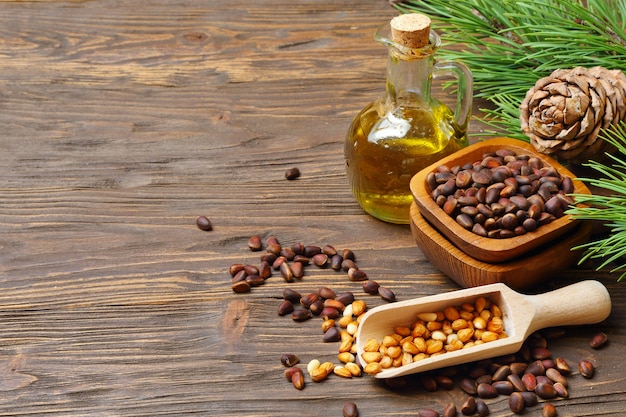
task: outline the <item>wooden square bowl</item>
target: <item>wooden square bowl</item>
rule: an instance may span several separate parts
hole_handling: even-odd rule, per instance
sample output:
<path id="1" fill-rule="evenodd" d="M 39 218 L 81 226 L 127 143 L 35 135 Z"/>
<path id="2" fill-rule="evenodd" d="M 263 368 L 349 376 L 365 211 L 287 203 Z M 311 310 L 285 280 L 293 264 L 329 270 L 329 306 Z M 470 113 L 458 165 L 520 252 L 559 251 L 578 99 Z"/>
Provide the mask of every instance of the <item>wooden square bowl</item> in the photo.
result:
<path id="1" fill-rule="evenodd" d="M 507 138 L 497 138 L 483 141 L 469 146 L 423 169 L 412 178 L 410 185 L 414 200 L 422 216 L 439 232 L 463 252 L 472 257 L 483 262 L 494 263 L 505 262 L 519 257 L 549 242 L 554 241 L 575 227 L 580 222 L 565 215 L 539 227 L 534 231 L 514 237 L 501 239 L 481 236 L 463 227 L 452 217 L 439 207 L 432 197 L 430 188 L 427 181 L 427 176 L 441 165 L 452 167 L 482 160 L 485 154 L 492 153 L 502 149 L 509 149 L 520 155 L 527 155 L 537 157 L 543 162 L 544 166 L 549 165 L 556 169 L 562 176 L 572 178 L 574 187 L 574 194 L 590 194 L 590 190 L 568 170 L 554 159 L 537 152 L 532 145 L 519 140 Z"/>

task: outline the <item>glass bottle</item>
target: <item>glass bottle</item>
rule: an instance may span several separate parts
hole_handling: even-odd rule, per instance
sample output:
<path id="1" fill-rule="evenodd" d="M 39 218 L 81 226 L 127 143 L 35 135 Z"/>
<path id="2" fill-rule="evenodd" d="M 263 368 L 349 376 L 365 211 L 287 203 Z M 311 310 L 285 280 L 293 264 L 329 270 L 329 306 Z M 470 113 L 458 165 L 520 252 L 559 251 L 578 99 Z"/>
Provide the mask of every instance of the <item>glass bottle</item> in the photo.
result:
<path id="1" fill-rule="evenodd" d="M 423 168 L 468 145 L 467 130 L 472 104 L 472 76 L 470 70 L 463 64 L 451 61 L 435 61 L 434 55 L 440 45 L 440 37 L 430 29 L 430 19 L 423 15 L 417 15 L 427 19 L 428 30 L 423 41 L 426 45 L 415 48 L 395 33 L 392 27 L 394 20 L 415 14 L 400 15 L 377 30 L 375 40 L 388 47 L 386 94 L 366 106 L 353 120 L 347 133 L 344 150 L 348 177 L 353 193 L 361 206 L 367 213 L 383 221 L 402 224 L 409 224 L 409 207 L 413 200 L 409 185 L 411 178 Z M 431 97 L 431 82 L 435 77 L 451 77 L 456 80 L 457 103 L 454 113 L 447 105 Z"/>

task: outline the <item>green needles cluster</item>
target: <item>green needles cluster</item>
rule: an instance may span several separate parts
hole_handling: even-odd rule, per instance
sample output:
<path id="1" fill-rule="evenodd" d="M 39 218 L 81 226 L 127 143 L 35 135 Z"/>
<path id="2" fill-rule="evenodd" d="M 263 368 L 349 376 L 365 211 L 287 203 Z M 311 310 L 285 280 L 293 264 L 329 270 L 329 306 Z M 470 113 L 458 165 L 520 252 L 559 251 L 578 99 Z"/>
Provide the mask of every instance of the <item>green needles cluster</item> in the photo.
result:
<path id="1" fill-rule="evenodd" d="M 537 80 L 550 74 L 553 70 L 563 68 L 602 66 L 609 69 L 619 69 L 626 57 L 626 0 L 421 0 L 406 0 L 397 2 L 393 5 L 402 13 L 417 12 L 429 15 L 436 23 L 435 28 L 445 42 L 439 53 L 441 59 L 460 60 L 470 67 L 474 76 L 475 96 L 488 100 L 493 106 L 485 111 L 483 121 L 494 128 L 493 135 L 505 135 L 528 141 L 527 137 L 521 133 L 519 122 L 519 107 L 526 93 Z"/>
<path id="2" fill-rule="evenodd" d="M 588 259 L 601 259 L 602 263 L 597 269 L 605 268 L 615 261 L 617 265 L 611 272 L 621 271 L 620 281 L 626 276 L 626 220 L 626 123 L 621 123 L 620 125 L 603 133 L 602 138 L 616 147 L 616 153 L 606 153 L 610 164 L 591 161 L 585 165 L 599 173 L 600 177 L 596 178 L 578 178 L 590 185 L 604 190 L 604 194 L 600 195 L 594 194 L 590 195 L 580 194 L 574 195 L 575 200 L 581 206 L 571 208 L 566 212 L 574 218 L 606 222 L 606 226 L 610 229 L 610 234 L 604 238 L 578 246 L 574 249 L 587 249 L 580 262 L 583 262 Z"/>

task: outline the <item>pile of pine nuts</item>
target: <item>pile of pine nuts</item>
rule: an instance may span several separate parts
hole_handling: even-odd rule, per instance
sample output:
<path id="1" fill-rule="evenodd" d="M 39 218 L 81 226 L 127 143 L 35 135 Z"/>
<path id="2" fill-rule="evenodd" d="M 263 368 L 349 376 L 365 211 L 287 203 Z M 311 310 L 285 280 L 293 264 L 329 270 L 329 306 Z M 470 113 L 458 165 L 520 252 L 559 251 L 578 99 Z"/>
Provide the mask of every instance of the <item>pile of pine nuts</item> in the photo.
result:
<path id="1" fill-rule="evenodd" d="M 540 158 L 526 155 L 518 155 L 511 149 L 501 149 L 487 154 L 480 160 L 460 166 L 449 167 L 442 165 L 428 175 L 426 181 L 434 201 L 462 227 L 480 236 L 492 238 L 510 238 L 534 231 L 539 227 L 563 216 L 564 212 L 575 201 L 568 195 L 574 191 L 572 178 L 561 175 L 557 169 L 545 163 Z"/>
<path id="2" fill-rule="evenodd" d="M 479 297 L 472 303 L 465 303 L 459 306 L 450 306 L 441 311 L 420 313 L 410 327 L 396 327 L 394 333 L 385 336 L 382 340 L 370 339 L 365 344 L 362 358 L 365 363 L 364 372 L 370 374 L 376 374 L 387 368 L 404 366 L 417 361 L 449 352 L 468 348 L 507 337 L 500 307 L 487 298 Z"/>
<path id="3" fill-rule="evenodd" d="M 320 383 L 332 374 L 344 378 L 352 378 L 367 374 L 375 374 L 388 367 L 402 366 L 414 361 L 481 344 L 507 337 L 502 312 L 498 305 L 488 298 L 478 297 L 471 303 L 448 307 L 443 310 L 418 314 L 415 321 L 409 327 L 397 327 L 381 340 L 368 340 L 362 362 L 356 356 L 356 334 L 362 316 L 369 308 L 364 300 L 356 299 L 352 292 L 336 293 L 328 287 L 321 287 L 315 292 L 302 295 L 291 289 L 285 289 L 278 315 L 292 314 L 292 320 L 301 321 L 317 316 L 322 318 L 321 328 L 324 342 L 339 342 L 337 357 L 338 364 L 328 361 L 311 360 L 303 367 L 298 366 L 300 359 L 294 354 L 283 354 L 280 359 L 285 368 L 284 375 L 297 390 L 305 389 L 305 379 Z M 549 400 L 569 397 L 566 377 L 575 372 L 563 358 L 552 358 L 547 346 L 547 340 L 559 334 L 559 329 L 549 329 L 532 335 L 517 354 L 417 375 L 423 389 L 429 392 L 441 389 L 452 389 L 456 385 L 468 395 L 459 409 L 454 403 L 447 404 L 442 414 L 433 409 L 419 409 L 419 415 L 448 417 L 462 415 L 489 415 L 489 410 L 485 400 L 500 395 L 508 395 L 510 411 L 520 415 L 543 399 L 541 417 L 556 417 L 556 408 Z M 379 285 L 356 267 L 352 252 L 346 249 L 340 256 L 330 245 L 322 248 L 308 246 L 310 260 L 320 253 L 313 263 L 322 268 L 326 267 L 347 272 L 350 281 L 361 282 L 364 293 L 379 296 L 387 302 L 395 302 L 395 293 Z M 275 237 L 269 237 L 267 252 L 263 255 L 259 274 L 263 279 L 255 280 L 257 273 L 250 264 L 233 264 L 229 271 L 233 279 L 233 292 L 246 292 L 271 276 L 271 270 L 280 270 L 280 265 L 289 261 L 287 251 L 276 251 L 278 243 Z M 595 366 L 589 359 L 580 359 L 577 368 L 579 375 L 588 379 L 594 376 Z M 608 343 L 608 336 L 599 332 L 590 342 L 591 349 L 599 349 Z M 403 377 L 384 380 L 390 388 L 406 387 L 407 379 Z M 355 403 L 345 403 L 343 415 L 359 415 Z M 255 252 L 263 247 L 256 235 L 248 241 L 250 249 Z M 339 256 L 350 263 L 349 268 L 336 262 Z M 293 282 L 293 276 L 280 271 L 286 282 Z M 249 284 L 244 291 L 238 291 L 240 281 Z M 290 261 L 305 265 L 306 261 L 303 257 Z M 268 257 L 280 260 L 276 266 L 270 263 Z M 330 255 L 327 261 L 317 262 L 323 255 Z"/>

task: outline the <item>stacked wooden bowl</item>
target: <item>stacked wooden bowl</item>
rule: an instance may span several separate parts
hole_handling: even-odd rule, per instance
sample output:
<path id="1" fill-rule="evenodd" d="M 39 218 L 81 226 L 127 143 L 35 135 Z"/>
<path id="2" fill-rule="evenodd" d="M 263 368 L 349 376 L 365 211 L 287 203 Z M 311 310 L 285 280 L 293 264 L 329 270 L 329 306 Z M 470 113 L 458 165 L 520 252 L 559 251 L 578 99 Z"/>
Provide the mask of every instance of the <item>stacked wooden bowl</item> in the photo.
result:
<path id="1" fill-rule="evenodd" d="M 518 155 L 526 155 L 539 158 L 545 166 L 549 165 L 556 169 L 562 177 L 568 177 L 573 180 L 574 194 L 589 194 L 590 190 L 567 169 L 555 160 L 537 152 L 530 144 L 515 139 L 499 138 L 479 142 L 455 153 L 422 170 L 412 178 L 410 185 L 414 200 L 411 210 L 411 229 L 418 246 L 435 266 L 464 288 L 499 282 L 518 290 L 530 289 L 576 264 L 582 254 L 580 250 L 571 250 L 575 246 L 587 242 L 591 234 L 591 223 L 577 220 L 565 215 L 524 234 L 508 238 L 483 237 L 463 227 L 436 203 L 427 180 L 428 175 L 442 165 L 452 168 L 482 160 L 484 155 L 505 149 L 513 151 Z"/>

